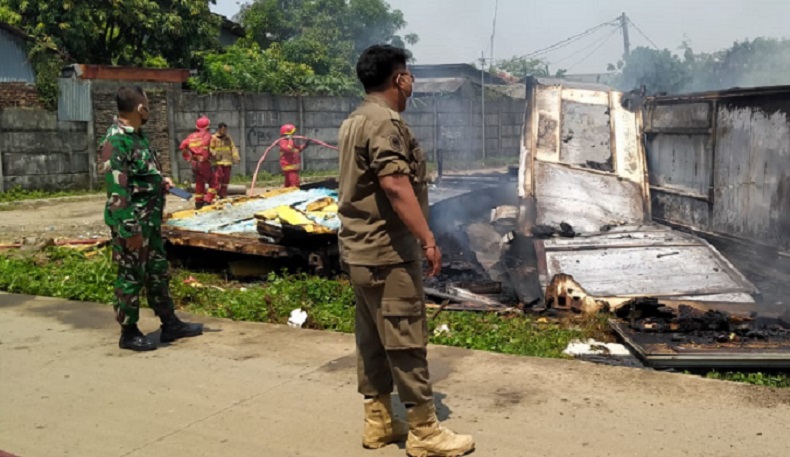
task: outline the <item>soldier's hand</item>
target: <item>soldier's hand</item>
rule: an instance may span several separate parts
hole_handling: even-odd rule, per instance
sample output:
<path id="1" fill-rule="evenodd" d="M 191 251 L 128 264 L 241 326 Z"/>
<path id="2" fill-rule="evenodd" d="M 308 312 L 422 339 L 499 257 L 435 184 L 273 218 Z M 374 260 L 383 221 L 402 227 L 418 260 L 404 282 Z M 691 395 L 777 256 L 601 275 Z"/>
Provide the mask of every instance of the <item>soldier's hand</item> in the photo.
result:
<path id="1" fill-rule="evenodd" d="M 171 178 L 167 177 L 169 178 L 164 178 L 165 191 L 167 191 L 172 188 L 176 186 L 175 185 Z"/>
<path id="2" fill-rule="evenodd" d="M 125 239 L 125 249 L 133 251 L 140 250 L 143 246 L 144 240 L 142 234 L 139 233 L 130 237 Z"/>
<path id="3" fill-rule="evenodd" d="M 425 247 L 424 250 L 425 256 L 428 262 L 428 277 L 435 277 L 440 273 L 442 264 L 442 255 L 439 247 L 434 245 L 434 246 Z"/>

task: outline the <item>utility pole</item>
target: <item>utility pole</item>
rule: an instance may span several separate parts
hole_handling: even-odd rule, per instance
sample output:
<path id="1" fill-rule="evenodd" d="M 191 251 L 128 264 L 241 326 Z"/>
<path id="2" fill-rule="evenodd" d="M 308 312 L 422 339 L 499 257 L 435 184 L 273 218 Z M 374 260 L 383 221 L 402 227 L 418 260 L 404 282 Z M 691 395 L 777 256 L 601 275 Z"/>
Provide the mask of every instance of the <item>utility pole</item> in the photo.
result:
<path id="1" fill-rule="evenodd" d="M 481 113 L 482 139 L 482 159 L 485 160 L 487 155 L 486 146 L 486 124 L 485 101 L 485 73 L 486 59 L 483 51 L 481 54 Z"/>
<path id="2" fill-rule="evenodd" d="M 628 24 L 629 20 L 625 12 L 623 12 L 620 18 L 621 26 L 624 42 L 624 60 L 630 56 L 630 45 Z"/>

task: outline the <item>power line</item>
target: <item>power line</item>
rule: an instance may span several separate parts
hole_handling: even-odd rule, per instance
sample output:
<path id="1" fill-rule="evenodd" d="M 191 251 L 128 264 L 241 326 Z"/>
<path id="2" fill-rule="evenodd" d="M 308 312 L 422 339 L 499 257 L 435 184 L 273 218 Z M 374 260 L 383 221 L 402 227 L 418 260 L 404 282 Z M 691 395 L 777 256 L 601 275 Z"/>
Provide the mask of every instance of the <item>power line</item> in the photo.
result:
<path id="1" fill-rule="evenodd" d="M 642 31 L 629 17 L 628 22 L 636 29 L 638 33 L 644 37 L 656 50 L 659 50 L 659 47 L 643 32 Z"/>
<path id="2" fill-rule="evenodd" d="M 497 22 L 498 10 L 499 0 L 496 0 L 495 6 L 491 38 L 490 49 L 490 57 L 493 65 L 494 54 L 495 36 L 496 32 Z"/>
<path id="3" fill-rule="evenodd" d="M 583 58 L 568 68 L 568 71 L 572 71 L 571 70 L 585 61 L 593 55 L 611 39 L 615 35 L 618 30 L 615 30 L 614 32 L 608 35 L 604 41 L 599 44 L 599 45 Z"/>
<path id="4" fill-rule="evenodd" d="M 558 60 L 553 60 L 550 62 L 554 65 L 564 62 L 594 47 L 599 44 L 603 41 L 610 39 L 612 35 L 616 34 L 620 29 L 615 29 L 609 34 L 601 37 L 593 42 L 589 45 L 574 52 Z"/>
<path id="5" fill-rule="evenodd" d="M 608 26 L 617 25 L 618 18 L 598 25 L 587 30 L 579 34 L 569 37 L 552 45 L 524 55 L 521 57 L 528 58 L 533 58 L 567 46 L 587 36 L 600 29 Z"/>

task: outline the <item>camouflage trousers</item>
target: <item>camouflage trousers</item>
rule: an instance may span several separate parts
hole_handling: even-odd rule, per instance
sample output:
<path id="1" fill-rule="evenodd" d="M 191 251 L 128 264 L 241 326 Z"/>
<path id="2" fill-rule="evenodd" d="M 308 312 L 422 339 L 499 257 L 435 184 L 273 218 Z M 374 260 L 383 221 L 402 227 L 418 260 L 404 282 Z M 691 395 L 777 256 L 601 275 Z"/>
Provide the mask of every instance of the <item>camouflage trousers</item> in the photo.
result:
<path id="1" fill-rule="evenodd" d="M 114 232 L 112 239 L 113 261 L 117 264 L 118 274 L 114 285 L 115 295 L 114 309 L 116 314 L 116 318 L 121 325 L 129 325 L 136 324 L 139 319 L 140 297 L 141 290 L 145 287 L 148 304 L 155 312 L 158 317 L 172 312 L 175 307 L 169 292 L 169 268 L 161 232 L 161 227 L 155 227 L 144 227 L 142 232 L 144 240 L 143 245 L 140 249 L 134 250 L 127 248 L 126 240 Z"/>

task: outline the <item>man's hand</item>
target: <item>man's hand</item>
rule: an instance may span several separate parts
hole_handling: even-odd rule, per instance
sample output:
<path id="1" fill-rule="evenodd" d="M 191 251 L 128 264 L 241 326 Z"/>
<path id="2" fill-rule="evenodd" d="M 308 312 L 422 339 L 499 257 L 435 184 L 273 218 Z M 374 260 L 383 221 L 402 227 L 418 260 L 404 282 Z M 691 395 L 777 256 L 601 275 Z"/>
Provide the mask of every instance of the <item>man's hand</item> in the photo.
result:
<path id="1" fill-rule="evenodd" d="M 434 245 L 435 246 L 427 246 L 422 249 L 428 262 L 429 267 L 427 274 L 429 278 L 432 277 L 438 276 L 441 270 L 442 264 L 442 255 L 440 250 L 438 246 Z"/>
<path id="2" fill-rule="evenodd" d="M 171 178 L 167 177 L 163 179 L 165 180 L 164 181 L 165 191 L 169 191 L 170 189 L 175 187 L 175 185 Z"/>
<path id="3" fill-rule="evenodd" d="M 144 240 L 142 235 L 143 234 L 139 233 L 125 239 L 125 247 L 127 250 L 134 251 L 140 250 L 143 246 Z"/>

